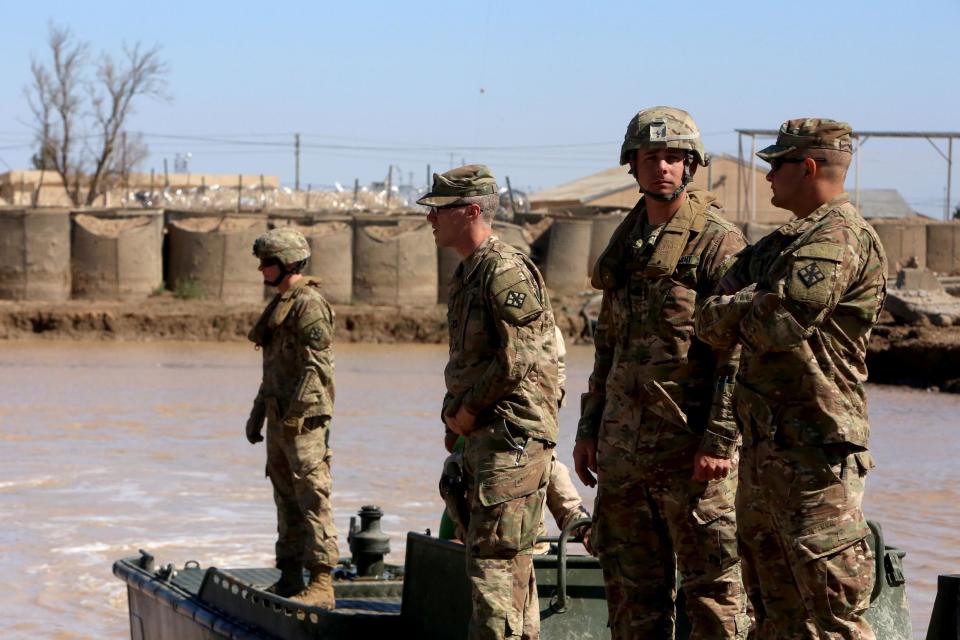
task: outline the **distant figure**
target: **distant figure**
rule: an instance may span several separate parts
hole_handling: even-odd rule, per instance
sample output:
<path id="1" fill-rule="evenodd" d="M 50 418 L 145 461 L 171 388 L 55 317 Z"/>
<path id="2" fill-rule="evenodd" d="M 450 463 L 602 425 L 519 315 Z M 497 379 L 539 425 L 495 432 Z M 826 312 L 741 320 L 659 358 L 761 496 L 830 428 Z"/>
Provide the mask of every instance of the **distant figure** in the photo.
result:
<path id="1" fill-rule="evenodd" d="M 269 588 L 274 593 L 325 609 L 334 609 L 335 603 L 331 573 L 340 558 L 330 499 L 332 487 L 330 464 L 332 454 L 328 444 L 334 399 L 334 359 L 331 343 L 334 327 L 334 313 L 320 292 L 319 282 L 300 274 L 311 254 L 307 241 L 298 230 L 280 227 L 261 236 L 254 242 L 253 253 L 259 260 L 264 283 L 278 290 L 249 334 L 249 339 L 263 350 L 263 378 L 245 431 L 251 445 L 261 441 L 264 417 L 267 423 L 267 474 L 273 486 L 278 518 L 278 539 L 276 545 L 276 565 L 281 571 L 281 579 Z M 310 570 L 309 584 L 304 589 L 303 568 Z"/>
<path id="2" fill-rule="evenodd" d="M 430 208 L 427 218 L 432 225 L 437 246 L 454 248 L 462 260 L 453 277 L 448 304 L 449 360 L 445 370 L 446 393 L 441 414 L 449 432 L 466 436 L 462 479 L 466 488 L 466 503 L 458 508 L 468 521 L 465 538 L 467 571 L 473 603 L 469 631 L 470 639 L 539 638 L 539 616 L 530 614 L 537 597 L 532 555 L 557 438 L 557 366 L 553 311 L 542 276 L 527 256 L 493 236 L 491 224 L 500 202 L 495 179 L 485 165 L 468 165 L 434 176 L 432 190 L 417 202 Z"/>
<path id="3" fill-rule="evenodd" d="M 743 348 L 736 390 L 736 408 L 744 433 L 737 512 L 745 584 L 757 618 L 753 637 L 759 640 L 836 638 L 870 640 L 875 637 L 864 617 L 874 583 L 874 557 L 866 539 L 869 531 L 861 507 L 867 473 L 874 463 L 867 450 L 869 434 L 864 383 L 868 377 L 865 359 L 870 331 L 877 320 L 885 299 L 887 264 L 877 233 L 862 219 L 842 189 L 851 157 L 851 129 L 848 124 L 825 119 L 799 118 L 782 124 L 776 143 L 756 154 L 771 165 L 767 177 L 773 188 L 772 204 L 792 211 L 797 217 L 739 254 L 720 284 L 724 295 L 707 298 L 697 314 L 697 334 L 721 350 L 739 343 Z"/>
<path id="4" fill-rule="evenodd" d="M 749 626 L 737 552 L 734 504 L 739 436 L 731 408 L 737 349 L 714 350 L 693 336 L 695 301 L 714 293 L 727 259 L 746 245 L 741 233 L 721 215 L 722 207 L 712 193 L 689 186 L 697 168 L 709 163 L 696 124 L 687 112 L 673 107 L 654 107 L 637 113 L 627 126 L 619 162 L 628 166 L 643 196 L 617 229 L 596 264 L 591 284 L 604 292 L 595 333 L 595 363 L 583 398 L 574 456 L 576 471 L 586 486 L 598 485 L 591 542 L 603 569 L 612 638 L 619 640 L 634 639 L 669 640 L 674 638 L 676 577 L 680 573 L 692 639 L 746 638 Z"/>

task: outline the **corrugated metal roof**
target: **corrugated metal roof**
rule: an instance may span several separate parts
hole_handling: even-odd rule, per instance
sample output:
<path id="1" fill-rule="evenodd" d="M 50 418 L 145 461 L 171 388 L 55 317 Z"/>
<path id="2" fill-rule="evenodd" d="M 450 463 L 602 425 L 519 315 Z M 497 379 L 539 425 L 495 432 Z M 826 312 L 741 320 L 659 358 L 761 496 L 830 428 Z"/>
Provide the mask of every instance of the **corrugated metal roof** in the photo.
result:
<path id="1" fill-rule="evenodd" d="M 866 218 L 903 218 L 912 217 L 916 215 L 909 205 L 896 189 L 860 189 L 859 212 Z M 852 192 L 850 196 L 857 197 Z"/>
<path id="2" fill-rule="evenodd" d="M 632 176 L 628 174 L 626 167 L 616 167 L 549 188 L 531 195 L 529 200 L 533 203 L 547 201 L 576 201 L 582 203 L 588 203 L 591 198 L 600 196 L 627 188 L 636 190 L 636 184 Z"/>

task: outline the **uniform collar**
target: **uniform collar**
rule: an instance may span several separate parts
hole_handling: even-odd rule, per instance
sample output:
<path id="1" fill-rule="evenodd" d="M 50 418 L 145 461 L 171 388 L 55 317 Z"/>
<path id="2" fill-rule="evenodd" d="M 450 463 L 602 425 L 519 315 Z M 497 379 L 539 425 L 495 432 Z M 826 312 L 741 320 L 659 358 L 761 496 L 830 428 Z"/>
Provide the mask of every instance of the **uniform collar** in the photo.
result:
<path id="1" fill-rule="evenodd" d="M 459 266 L 457 271 L 457 275 L 461 281 L 467 281 L 491 249 L 493 244 L 497 239 L 496 235 L 491 234 L 474 250 L 472 254 L 462 261 Z"/>
<path id="2" fill-rule="evenodd" d="M 805 232 L 811 227 L 818 223 L 831 211 L 851 201 L 848 193 L 843 192 L 820 206 L 809 215 L 804 218 L 792 220 L 781 227 L 778 231 L 784 235 L 792 236 L 801 234 Z"/>
<path id="3" fill-rule="evenodd" d="M 293 297 L 301 288 L 310 284 L 315 280 L 313 278 L 305 276 L 299 279 L 294 283 L 291 286 L 288 290 L 279 295 L 279 300 L 287 300 Z"/>

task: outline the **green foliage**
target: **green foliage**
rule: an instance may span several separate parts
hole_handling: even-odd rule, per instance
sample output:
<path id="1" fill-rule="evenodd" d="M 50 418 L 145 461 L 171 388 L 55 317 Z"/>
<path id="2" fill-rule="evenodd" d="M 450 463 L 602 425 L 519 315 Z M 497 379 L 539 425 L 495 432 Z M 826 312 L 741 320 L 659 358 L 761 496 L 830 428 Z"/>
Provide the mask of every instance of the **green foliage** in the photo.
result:
<path id="1" fill-rule="evenodd" d="M 952 214 L 952 218 L 956 220 L 960 220 L 960 205 L 957 205 L 953 211 Z"/>
<path id="2" fill-rule="evenodd" d="M 173 292 L 174 297 L 180 299 L 200 299 L 204 297 L 204 292 L 202 287 L 198 281 L 192 278 L 188 278 L 177 282 Z"/>
<path id="3" fill-rule="evenodd" d="M 150 293 L 150 297 L 155 297 L 162 296 L 166 291 L 166 285 L 165 281 L 161 281 L 161 283 L 154 288 Z"/>

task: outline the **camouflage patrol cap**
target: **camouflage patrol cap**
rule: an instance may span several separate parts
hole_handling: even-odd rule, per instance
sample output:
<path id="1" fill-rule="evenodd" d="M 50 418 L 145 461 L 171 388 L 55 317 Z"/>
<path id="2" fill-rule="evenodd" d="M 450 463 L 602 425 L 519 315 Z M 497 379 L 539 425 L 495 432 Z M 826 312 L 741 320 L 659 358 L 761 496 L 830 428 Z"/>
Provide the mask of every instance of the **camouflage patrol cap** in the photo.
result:
<path id="1" fill-rule="evenodd" d="M 702 143 L 699 130 L 693 118 L 684 110 L 672 107 L 660 106 L 639 111 L 631 120 L 626 131 L 620 154 L 620 165 L 629 164 L 631 153 L 636 149 L 647 149 L 672 148 L 690 151 L 695 155 L 699 165 L 706 166 L 710 162 Z"/>
<path id="2" fill-rule="evenodd" d="M 759 151 L 756 155 L 766 161 L 781 157 L 793 152 L 800 152 L 809 149 L 824 149 L 852 153 L 851 133 L 852 129 L 849 124 L 829 119 L 817 118 L 798 118 L 789 120 L 781 125 L 776 143 Z"/>
<path id="3" fill-rule="evenodd" d="M 262 261 L 272 258 L 276 258 L 285 265 L 297 263 L 310 257 L 311 253 L 308 242 L 301 232 L 291 227 L 283 227 L 273 229 L 258 237 L 253 244 L 253 254 Z"/>
<path id="4" fill-rule="evenodd" d="M 417 203 L 422 205 L 434 207 L 443 207 L 458 204 L 463 198 L 476 196 L 498 194 L 498 190 L 494 176 L 486 165 L 478 164 L 472 164 L 456 168 L 442 174 L 433 173 L 433 184 L 429 193 L 419 199 Z"/>

